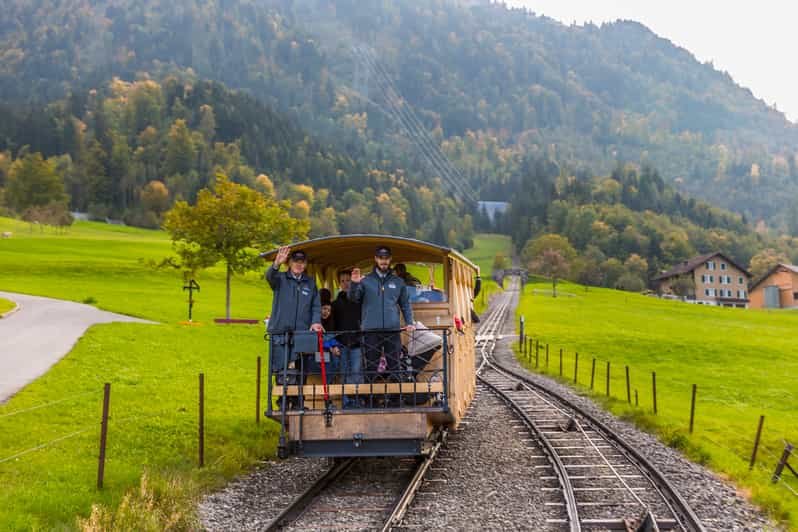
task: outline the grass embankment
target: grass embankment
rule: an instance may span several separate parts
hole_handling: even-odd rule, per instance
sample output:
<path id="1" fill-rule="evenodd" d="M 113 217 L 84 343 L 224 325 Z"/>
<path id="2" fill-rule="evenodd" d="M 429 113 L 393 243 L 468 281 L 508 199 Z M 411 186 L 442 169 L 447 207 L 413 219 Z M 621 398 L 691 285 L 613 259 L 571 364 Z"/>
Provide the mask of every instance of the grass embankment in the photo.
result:
<path id="1" fill-rule="evenodd" d="M 508 258 L 512 256 L 511 240 L 508 236 L 495 234 L 477 234 L 474 239 L 474 247 L 464 251 L 464 255 L 480 267 L 482 279 L 482 291 L 475 301 L 475 309 L 478 314 L 482 314 L 487 308 L 490 298 L 492 294 L 501 290 L 499 286 L 491 279 L 494 258 L 497 253 L 502 252 Z"/>
<path id="2" fill-rule="evenodd" d="M 14 302 L 7 300 L 3 298 L 0 298 L 0 317 L 7 312 L 8 312 L 16 307 L 16 305 Z"/>
<path id="3" fill-rule="evenodd" d="M 616 414 L 636 422 L 641 427 L 657 434 L 663 441 L 730 478 L 776 518 L 798 531 L 798 499 L 784 484 L 772 485 L 770 478 L 786 442 L 798 443 L 798 356 L 795 352 L 794 332 L 798 326 L 798 313 L 704 307 L 604 289 L 589 289 L 563 283 L 560 287 L 576 297 L 552 297 L 531 294 L 535 288 L 549 290 L 550 284 L 528 284 L 516 313 L 525 315 L 528 336 L 550 346 L 549 369 L 545 369 L 545 350 L 541 347 L 539 371 L 559 377 L 559 348 L 564 348 L 564 380 L 573 384 L 575 353 L 579 352 L 578 391 L 592 395 Z M 759 416 L 766 415 L 756 468 L 749 473 L 749 463 Z M 698 385 L 694 434 L 689 434 L 691 385 Z M 656 372 L 658 415 L 653 415 L 652 372 Z M 610 400 L 605 397 L 606 361 L 611 361 Z M 627 403 L 625 368 L 630 366 L 632 405 Z M 590 391 L 591 359 L 597 359 L 594 393 Z M 798 491 L 798 480 L 786 473 L 783 479 Z M 636 390 L 639 396 L 639 407 L 634 406 Z M 527 366 L 534 369 L 534 354 Z"/>
<path id="4" fill-rule="evenodd" d="M 255 426 L 254 385 L 256 356 L 265 352 L 261 327 L 214 326 L 211 320 L 224 314 L 224 272 L 220 267 L 202 273 L 193 318 L 202 325 L 186 328 L 175 323 L 187 318 L 187 294 L 176 271 L 152 271 L 141 261 L 168 256 L 171 243 L 163 232 L 77 221 L 67 234 L 30 230 L 28 224 L 0 217 L 0 231 L 13 231 L 13 238 L 0 240 L 0 289 L 90 303 L 104 309 L 158 321 L 160 325 L 109 324 L 92 327 L 69 354 L 43 377 L 0 406 L 0 461 L 50 441 L 48 446 L 0 463 L 0 528 L 5 530 L 68 529 L 79 527 L 74 516 L 89 517 L 93 503 L 103 509 L 84 524 L 87 528 L 110 528 L 109 516 L 115 517 L 114 528 L 162 530 L 172 522 L 178 529 L 194 526 L 194 505 L 200 494 L 274 453 L 276 425 L 270 422 Z M 271 292 L 255 273 L 233 281 L 233 316 L 260 319 L 271 306 Z M 95 490 L 102 382 L 112 384 L 105 490 Z M 197 469 L 197 373 L 206 374 L 206 468 Z M 488 273 L 496 250 L 509 251 L 509 239 L 480 234 L 476 247 L 466 253 Z M 499 290 L 494 282 L 486 280 L 484 292 Z M 487 303 L 487 294 L 478 300 Z"/>
<path id="5" fill-rule="evenodd" d="M 112 324 L 93 326 L 69 354 L 43 377 L 0 406 L 0 530 L 77 529 L 76 516 L 88 517 L 94 502 L 114 511 L 128 492 L 131 498 L 118 513 L 115 528 L 163 530 L 171 521 L 179 528 L 190 528 L 194 521 L 193 507 L 198 495 L 274 452 L 275 423 L 255 424 L 255 357 L 265 352 L 262 326 L 215 326 L 211 320 L 224 312 L 224 274 L 221 268 L 202 273 L 194 318 L 203 324 L 192 328 L 175 324 L 187 316 L 187 298 L 178 272 L 152 271 L 139 260 L 168 256 L 171 245 L 164 233 L 78 221 L 67 235 L 28 230 L 28 225 L 0 217 L 0 231 L 14 231 L 13 238 L 0 240 L 0 289 L 91 302 L 101 308 L 159 321 L 161 325 Z M 271 293 L 256 273 L 233 282 L 233 314 L 239 317 L 262 318 L 271 306 Z M 102 382 L 112 383 L 105 489 L 95 489 Z M 197 469 L 197 404 L 199 371 L 206 374 L 206 468 Z M 7 461 L 10 456 L 82 430 L 86 431 Z M 147 492 L 138 490 L 143 471 L 147 471 Z M 94 524 L 108 523 L 107 515 L 95 515 Z"/>

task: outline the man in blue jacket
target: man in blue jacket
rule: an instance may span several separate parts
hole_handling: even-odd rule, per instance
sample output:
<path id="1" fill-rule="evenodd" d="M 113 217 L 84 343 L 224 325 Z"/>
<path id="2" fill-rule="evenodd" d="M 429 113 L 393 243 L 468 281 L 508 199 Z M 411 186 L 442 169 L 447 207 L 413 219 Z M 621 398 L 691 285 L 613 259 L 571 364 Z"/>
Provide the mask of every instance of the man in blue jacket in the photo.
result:
<path id="1" fill-rule="evenodd" d="M 306 263 L 307 259 L 306 254 L 300 250 L 293 251 L 288 247 L 282 247 L 278 251 L 273 265 L 269 267 L 266 273 L 266 278 L 274 293 L 272 311 L 268 326 L 268 331 L 271 335 L 293 331 L 322 330 L 321 321 L 321 308 L 319 295 L 315 281 L 305 274 Z M 288 271 L 280 272 L 280 268 L 288 259 L 289 263 Z"/>
<path id="2" fill-rule="evenodd" d="M 364 332 L 365 373 L 370 383 L 381 376 L 396 381 L 397 372 L 402 348 L 400 331 L 400 311 L 405 320 L 407 332 L 415 330 L 412 311 L 407 288 L 404 281 L 391 270 L 391 250 L 386 246 L 378 246 L 375 252 L 375 266 L 372 272 L 364 277 L 358 268 L 353 269 L 351 276 L 351 283 L 349 291 L 349 300 L 361 304 L 361 326 Z"/>

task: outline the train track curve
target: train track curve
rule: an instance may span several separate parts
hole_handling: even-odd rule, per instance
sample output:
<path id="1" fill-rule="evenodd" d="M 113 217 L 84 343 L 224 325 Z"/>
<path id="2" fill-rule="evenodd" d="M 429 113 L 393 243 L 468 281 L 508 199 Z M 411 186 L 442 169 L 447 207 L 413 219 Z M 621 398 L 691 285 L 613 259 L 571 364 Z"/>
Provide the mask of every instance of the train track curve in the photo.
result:
<path id="1" fill-rule="evenodd" d="M 658 469 L 619 435 L 589 413 L 573 404 L 562 396 L 540 386 L 527 376 L 507 367 L 495 358 L 494 353 L 497 344 L 501 339 L 501 329 L 510 312 L 513 292 L 517 290 L 517 279 L 512 277 L 508 290 L 501 295 L 481 324 L 477 337 L 477 356 L 481 358 L 476 376 L 479 384 L 501 399 L 527 428 L 539 445 L 541 464 L 536 467 L 552 485 L 546 488 L 556 499 L 547 504 L 564 507 L 565 518 L 556 520 L 563 528 L 575 532 L 583 530 L 618 530 L 637 531 L 680 530 L 690 532 L 703 532 L 705 528 L 693 510 Z"/>

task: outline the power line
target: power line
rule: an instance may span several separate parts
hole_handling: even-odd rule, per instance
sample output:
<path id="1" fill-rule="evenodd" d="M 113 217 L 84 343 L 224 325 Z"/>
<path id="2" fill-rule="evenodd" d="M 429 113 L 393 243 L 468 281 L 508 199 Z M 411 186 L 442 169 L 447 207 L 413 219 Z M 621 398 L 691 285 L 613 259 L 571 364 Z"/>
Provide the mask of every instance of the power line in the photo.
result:
<path id="1" fill-rule="evenodd" d="M 362 46 L 353 46 L 353 50 L 376 74 L 375 81 L 379 90 L 388 106 L 388 110 L 408 138 L 417 145 L 424 159 L 434 172 L 438 173 L 455 195 L 475 203 L 477 200 L 473 193 L 469 184 L 440 150 L 412 109 L 399 95 L 387 73 L 372 55 L 371 51 Z"/>
<path id="2" fill-rule="evenodd" d="M 471 193 L 470 187 L 466 181 L 459 172 L 442 153 L 410 106 L 404 104 L 405 100 L 400 97 L 396 88 L 385 70 L 368 49 L 361 48 L 361 53 L 373 66 L 377 75 L 382 78 L 381 90 L 385 93 L 387 101 L 396 108 L 397 112 L 412 132 L 410 133 L 421 147 L 426 147 L 435 166 L 449 182 L 453 188 L 466 194 L 470 201 L 477 201 Z"/>

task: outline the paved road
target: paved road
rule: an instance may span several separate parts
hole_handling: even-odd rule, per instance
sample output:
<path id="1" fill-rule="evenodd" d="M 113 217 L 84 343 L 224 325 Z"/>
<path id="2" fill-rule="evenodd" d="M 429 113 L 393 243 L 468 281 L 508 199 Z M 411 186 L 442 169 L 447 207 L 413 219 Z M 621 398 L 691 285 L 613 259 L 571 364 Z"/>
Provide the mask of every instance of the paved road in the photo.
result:
<path id="1" fill-rule="evenodd" d="M 49 368 L 69 352 L 77 341 L 91 325 L 118 321 L 131 322 L 152 323 L 140 319 L 99 310 L 92 306 L 66 301 L 0 291 L 0 297 L 13 301 L 21 306 L 20 310 L 0 320 L 0 403 L 6 400 L 26 385 L 45 373 Z"/>

